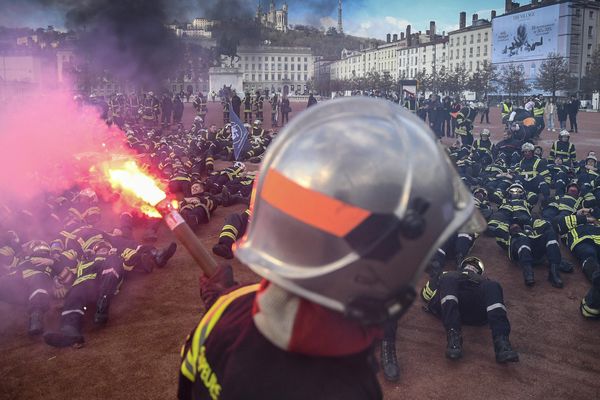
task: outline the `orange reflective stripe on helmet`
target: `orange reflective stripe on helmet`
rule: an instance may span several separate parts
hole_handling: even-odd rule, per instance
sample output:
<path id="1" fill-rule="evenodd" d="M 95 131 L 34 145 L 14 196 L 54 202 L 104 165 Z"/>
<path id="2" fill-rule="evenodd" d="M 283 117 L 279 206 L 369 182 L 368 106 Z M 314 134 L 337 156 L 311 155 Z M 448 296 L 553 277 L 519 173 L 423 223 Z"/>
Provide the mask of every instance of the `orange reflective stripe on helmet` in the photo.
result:
<path id="1" fill-rule="evenodd" d="M 372 214 L 367 210 L 353 206 L 321 193 L 304 188 L 283 175 L 274 169 L 270 169 L 265 178 L 260 197 L 274 207 L 300 221 L 336 236 L 341 237 L 346 235 L 368 218 Z"/>

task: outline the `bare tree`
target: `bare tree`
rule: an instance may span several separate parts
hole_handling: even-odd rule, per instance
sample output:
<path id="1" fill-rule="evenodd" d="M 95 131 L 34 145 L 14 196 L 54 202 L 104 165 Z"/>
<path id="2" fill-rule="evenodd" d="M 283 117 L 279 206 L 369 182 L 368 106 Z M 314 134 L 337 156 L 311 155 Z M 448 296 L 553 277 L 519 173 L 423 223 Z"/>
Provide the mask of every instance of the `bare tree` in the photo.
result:
<path id="1" fill-rule="evenodd" d="M 510 97 L 514 95 L 517 100 L 519 95 L 529 90 L 530 86 L 525 79 L 523 65 L 508 64 L 508 65 L 502 67 L 500 75 L 500 84 L 505 93 Z"/>
<path id="2" fill-rule="evenodd" d="M 488 94 L 495 91 L 499 75 L 495 66 L 486 60 L 483 64 L 483 67 L 474 72 L 468 83 L 469 90 L 476 93 L 477 98 L 487 97 Z"/>
<path id="3" fill-rule="evenodd" d="M 594 52 L 592 57 L 592 61 L 589 67 L 586 71 L 586 74 L 583 80 L 583 90 L 590 95 L 595 92 L 600 92 L 600 48 Z"/>
<path id="4" fill-rule="evenodd" d="M 551 92 L 553 100 L 555 100 L 557 91 L 569 89 L 573 82 L 569 72 L 569 64 L 567 59 L 555 53 L 550 53 L 547 59 L 540 66 L 535 83 L 535 87 L 547 92 Z"/>

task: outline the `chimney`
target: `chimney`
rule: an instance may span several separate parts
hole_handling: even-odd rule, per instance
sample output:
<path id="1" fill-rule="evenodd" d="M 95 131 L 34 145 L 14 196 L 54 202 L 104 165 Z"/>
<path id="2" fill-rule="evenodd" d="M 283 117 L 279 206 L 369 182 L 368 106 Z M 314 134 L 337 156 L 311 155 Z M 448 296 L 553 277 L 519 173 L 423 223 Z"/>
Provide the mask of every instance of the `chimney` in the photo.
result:
<path id="1" fill-rule="evenodd" d="M 391 35 L 389 32 L 386 36 L 386 42 L 389 43 L 391 42 Z"/>
<path id="2" fill-rule="evenodd" d="M 406 32 L 407 46 L 411 46 L 412 42 L 411 33 L 411 25 L 407 25 L 406 30 Z"/>
<path id="3" fill-rule="evenodd" d="M 491 19 L 497 18 L 496 17 L 496 10 L 492 10 L 491 13 Z"/>
<path id="4" fill-rule="evenodd" d="M 434 40 L 436 33 L 436 26 L 435 21 L 430 21 L 430 30 L 429 28 L 431 40 Z"/>
<path id="5" fill-rule="evenodd" d="M 466 12 L 461 12 L 460 15 L 459 25 L 459 29 L 462 29 L 466 27 Z"/>
<path id="6" fill-rule="evenodd" d="M 474 26 L 474 24 L 478 19 L 478 14 L 473 14 L 472 17 L 472 23 Z"/>
<path id="7" fill-rule="evenodd" d="M 507 13 L 511 11 L 512 9 L 512 0 L 505 0 L 505 12 Z"/>
<path id="8" fill-rule="evenodd" d="M 401 32 L 400 40 L 404 40 L 405 38 L 405 33 L 403 32 Z"/>
<path id="9" fill-rule="evenodd" d="M 398 34 L 393 34 L 393 38 L 392 41 L 394 42 L 398 41 Z"/>

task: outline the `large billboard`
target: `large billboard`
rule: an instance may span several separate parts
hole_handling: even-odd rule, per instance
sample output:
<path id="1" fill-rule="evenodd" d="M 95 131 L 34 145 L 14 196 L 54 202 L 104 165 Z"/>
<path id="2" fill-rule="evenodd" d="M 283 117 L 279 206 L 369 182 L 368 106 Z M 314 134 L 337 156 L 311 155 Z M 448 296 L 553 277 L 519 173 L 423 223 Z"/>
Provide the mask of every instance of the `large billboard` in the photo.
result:
<path id="1" fill-rule="evenodd" d="M 492 20 L 492 63 L 500 67 L 504 65 L 513 63 L 518 65 L 522 65 L 525 77 L 530 83 L 536 78 L 539 67 L 550 53 L 555 53 L 564 57 L 568 57 L 570 48 L 569 41 L 569 35 L 571 20 L 567 2 L 533 9 L 517 13 L 500 16 Z"/>

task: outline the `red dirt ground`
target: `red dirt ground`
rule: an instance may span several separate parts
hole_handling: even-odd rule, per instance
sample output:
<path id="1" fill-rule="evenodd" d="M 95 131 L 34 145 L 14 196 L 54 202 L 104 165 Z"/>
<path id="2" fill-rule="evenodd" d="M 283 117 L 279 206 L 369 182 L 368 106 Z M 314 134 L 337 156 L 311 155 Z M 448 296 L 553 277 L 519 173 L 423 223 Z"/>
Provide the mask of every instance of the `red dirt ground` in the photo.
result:
<path id="1" fill-rule="evenodd" d="M 440 321 L 422 311 L 419 299 L 399 324 L 397 347 L 401 368 L 401 380 L 393 385 L 381 380 L 386 399 L 600 399 L 600 368 L 599 323 L 584 321 L 578 313 L 579 302 L 589 286 L 579 268 L 571 275 L 563 274 L 565 289 L 553 289 L 546 279 L 546 267 L 536 267 L 536 286 L 525 288 L 519 269 L 508 261 L 504 253 L 491 239 L 483 237 L 477 241 L 472 253 L 485 259 L 487 276 L 502 282 L 512 328 L 511 342 L 522 358 L 519 363 L 504 366 L 495 363 L 491 335 L 487 327 L 464 327 L 464 358 L 456 363 L 444 358 L 445 334 Z M 198 293 L 199 270 L 183 247 L 179 249 L 166 268 L 129 280 L 114 301 L 109 322 L 103 330 L 93 330 L 91 320 L 85 326 L 86 346 L 81 349 L 55 349 L 45 345 L 41 338 L 29 338 L 26 333 L 26 313 L 24 308 L 0 304 L 0 399 L 170 399 L 176 396 L 180 347 L 189 331 L 197 324 L 203 312 Z M 579 113 L 580 134 L 572 134 L 580 156 L 590 149 L 600 150 L 600 114 Z M 210 224 L 202 228 L 200 235 L 207 248 L 215 244 L 226 214 L 243 209 L 239 207 L 217 210 Z M 258 277 L 234 260 L 235 275 L 240 282 L 254 282 Z M 57 328 L 59 307 L 58 303 L 46 316 L 47 328 Z M 219 103 L 209 103 L 209 122 L 221 123 Z M 495 123 L 490 126 L 496 141 L 501 135 L 498 110 L 492 110 L 490 117 Z M 556 135 L 544 132 L 542 142 L 546 150 Z M 187 104 L 185 119 L 188 127 L 194 113 Z M 292 117 L 305 107 L 305 103 L 293 105 Z M 162 244 L 168 242 L 172 235 L 164 228 Z"/>

